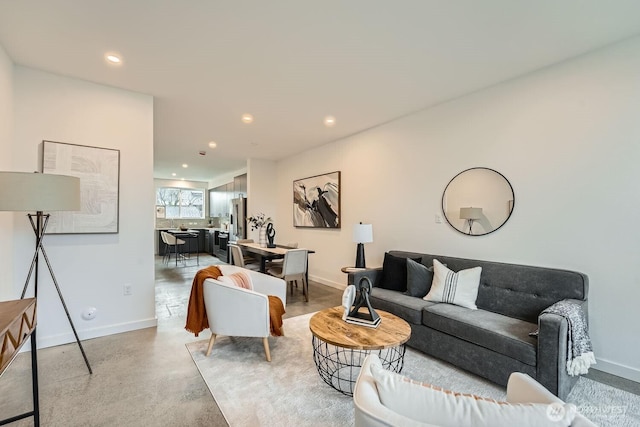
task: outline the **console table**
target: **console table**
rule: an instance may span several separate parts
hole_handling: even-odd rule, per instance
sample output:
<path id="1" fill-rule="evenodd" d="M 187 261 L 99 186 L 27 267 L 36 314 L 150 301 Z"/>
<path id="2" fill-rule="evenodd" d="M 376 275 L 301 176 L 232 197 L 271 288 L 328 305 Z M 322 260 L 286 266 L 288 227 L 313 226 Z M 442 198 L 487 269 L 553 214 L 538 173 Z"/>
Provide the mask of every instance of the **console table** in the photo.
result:
<path id="1" fill-rule="evenodd" d="M 33 411 L 5 419 L 0 421 L 0 425 L 8 424 L 21 419 L 34 416 L 34 426 L 39 426 L 39 411 L 37 365 L 36 326 L 36 298 L 28 298 L 26 299 L 0 302 L 0 379 L 4 372 L 15 358 L 23 344 L 31 337 L 32 386 L 33 398 Z"/>

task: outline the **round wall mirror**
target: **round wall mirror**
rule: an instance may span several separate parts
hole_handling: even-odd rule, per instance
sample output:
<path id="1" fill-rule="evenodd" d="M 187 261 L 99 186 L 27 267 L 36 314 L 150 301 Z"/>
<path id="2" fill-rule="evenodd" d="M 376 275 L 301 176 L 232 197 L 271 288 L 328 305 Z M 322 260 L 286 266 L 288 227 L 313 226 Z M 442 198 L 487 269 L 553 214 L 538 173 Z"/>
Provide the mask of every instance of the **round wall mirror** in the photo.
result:
<path id="1" fill-rule="evenodd" d="M 449 182 L 443 194 L 442 201 L 442 209 L 447 222 L 458 231 L 464 234 L 477 236 L 489 234 L 504 225 L 510 217 L 514 207 L 514 194 L 512 186 L 503 175 L 492 169 L 481 167 L 476 167 L 460 172 Z"/>

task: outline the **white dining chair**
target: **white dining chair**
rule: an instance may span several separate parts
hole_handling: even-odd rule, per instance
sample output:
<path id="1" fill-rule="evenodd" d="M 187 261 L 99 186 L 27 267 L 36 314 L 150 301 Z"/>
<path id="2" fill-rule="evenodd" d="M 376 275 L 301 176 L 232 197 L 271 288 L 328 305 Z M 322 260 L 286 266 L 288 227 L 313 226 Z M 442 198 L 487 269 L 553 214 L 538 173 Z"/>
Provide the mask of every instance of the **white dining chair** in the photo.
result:
<path id="1" fill-rule="evenodd" d="M 228 244 L 228 248 L 231 252 L 231 263 L 236 266 L 256 271 L 259 267 L 253 264 L 245 264 L 245 259 L 242 253 L 240 246 L 233 244 Z"/>
<path id="2" fill-rule="evenodd" d="M 245 265 L 250 264 L 259 264 L 259 261 L 254 257 L 250 255 L 248 255 L 243 252 L 243 256 Z M 236 242 L 239 244 L 244 243 L 254 243 L 254 239 L 238 239 Z"/>
<path id="3" fill-rule="evenodd" d="M 280 268 L 281 270 L 284 259 L 285 258 L 280 258 L 282 259 L 275 259 L 268 261 L 268 264 L 267 269 L 272 268 Z M 298 243 L 296 242 L 290 242 L 285 244 L 286 247 L 291 248 L 297 249 L 298 247 Z"/>
<path id="4" fill-rule="evenodd" d="M 290 293 L 293 294 L 293 284 L 297 284 L 298 279 L 302 282 L 303 294 L 307 303 L 309 299 L 308 290 L 308 283 L 306 278 L 308 261 L 308 249 L 293 249 L 286 252 L 281 268 L 274 266 L 268 269 L 268 273 L 276 277 L 281 278 L 290 286 Z"/>

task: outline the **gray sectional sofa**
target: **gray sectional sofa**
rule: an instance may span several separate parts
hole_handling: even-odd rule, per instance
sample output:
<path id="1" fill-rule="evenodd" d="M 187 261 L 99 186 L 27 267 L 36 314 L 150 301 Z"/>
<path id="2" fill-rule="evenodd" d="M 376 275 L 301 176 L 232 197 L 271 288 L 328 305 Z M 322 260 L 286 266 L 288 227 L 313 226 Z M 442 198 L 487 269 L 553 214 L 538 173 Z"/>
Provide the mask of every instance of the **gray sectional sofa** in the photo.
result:
<path id="1" fill-rule="evenodd" d="M 412 335 L 407 345 L 502 385 L 506 385 L 511 372 L 523 372 L 534 378 L 560 399 L 565 399 L 578 378 L 569 376 L 566 369 L 568 323 L 560 316 L 541 312 L 556 302 L 567 299 L 581 306 L 587 315 L 588 277 L 578 272 L 530 266 L 509 264 L 399 251 L 389 251 L 390 256 L 418 260 L 426 266 L 432 266 L 434 257 L 454 271 L 481 266 L 482 270 L 476 303 L 478 311 L 450 304 L 429 302 L 417 297 L 405 295 L 402 291 L 381 288 L 382 268 L 349 273 L 348 283 L 357 285 L 363 276 L 367 276 L 374 285 L 370 300 L 374 308 L 390 312 L 404 319 L 411 325 Z M 528 334 L 540 328 L 538 338 Z"/>

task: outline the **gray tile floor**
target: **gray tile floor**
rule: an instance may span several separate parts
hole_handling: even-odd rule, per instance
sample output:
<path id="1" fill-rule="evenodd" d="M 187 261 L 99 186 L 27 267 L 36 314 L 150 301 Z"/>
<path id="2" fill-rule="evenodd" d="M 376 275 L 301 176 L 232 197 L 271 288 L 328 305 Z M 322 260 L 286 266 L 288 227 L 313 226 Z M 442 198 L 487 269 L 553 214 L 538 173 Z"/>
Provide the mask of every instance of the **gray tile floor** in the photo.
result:
<path id="1" fill-rule="evenodd" d="M 183 330 L 187 303 L 193 277 L 198 268 L 218 262 L 216 258 L 201 254 L 200 266 L 175 267 L 163 265 L 161 257 L 156 258 L 156 299 L 158 327 L 146 329 L 84 341 L 84 346 L 94 371 L 94 375 L 89 375 L 76 344 L 72 344 L 39 350 L 41 425 L 49 426 L 227 426 L 224 419 L 185 347 L 187 342 L 209 338 L 207 330 L 197 338 Z M 31 410 L 30 360 L 28 354 L 21 354 L 0 379 L 0 419 Z M 310 303 L 305 303 L 300 290 L 288 297 L 286 317 L 292 317 L 340 304 L 342 291 L 312 282 L 310 282 Z M 592 369 L 587 377 L 614 386 L 640 395 L 640 384 Z M 16 422 L 12 426 L 30 426 L 33 422 L 29 419 Z"/>
<path id="2" fill-rule="evenodd" d="M 161 256 L 156 258 L 156 304 L 158 327 L 140 330 L 83 341 L 83 345 L 95 374 L 89 376 L 76 343 L 44 349 L 38 352 L 40 385 L 41 425 L 47 426 L 227 426 L 226 422 L 185 347 L 186 343 L 210 338 L 207 330 L 197 338 L 183 330 L 188 299 L 194 274 L 198 269 L 219 262 L 216 258 L 201 254 L 199 266 L 177 267 L 163 265 Z M 31 410 L 30 360 L 28 354 L 21 354 L 0 380 L 0 419 Z M 305 303 L 300 289 L 288 297 L 286 318 L 341 304 L 342 291 L 310 281 L 310 301 Z M 19 427 L 33 425 L 30 418 L 10 425 Z"/>

